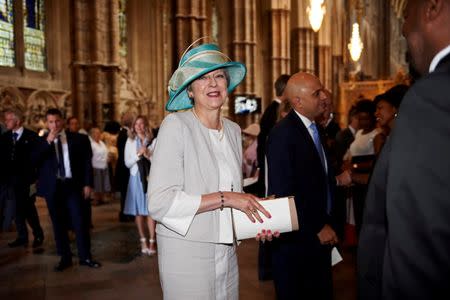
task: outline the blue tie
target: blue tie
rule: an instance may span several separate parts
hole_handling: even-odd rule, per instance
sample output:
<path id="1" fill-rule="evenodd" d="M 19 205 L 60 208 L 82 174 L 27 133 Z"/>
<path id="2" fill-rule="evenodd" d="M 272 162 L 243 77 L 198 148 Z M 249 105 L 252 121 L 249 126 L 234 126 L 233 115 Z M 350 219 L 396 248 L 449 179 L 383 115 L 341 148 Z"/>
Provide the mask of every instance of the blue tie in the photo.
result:
<path id="1" fill-rule="evenodd" d="M 315 123 L 311 123 L 310 127 L 313 133 L 313 139 L 315 146 L 320 158 L 324 170 L 326 170 L 325 166 L 325 158 L 320 138 L 319 133 L 317 127 Z M 326 181 L 327 195 L 327 213 L 329 214 L 331 213 L 332 201 L 330 190 L 328 182 L 328 177 Z"/>
<path id="2" fill-rule="evenodd" d="M 313 138 L 315 146 L 320 158 L 322 165 L 325 171 L 325 158 L 324 156 L 321 142 L 317 127 L 315 123 L 311 123 L 310 127 L 313 133 Z"/>

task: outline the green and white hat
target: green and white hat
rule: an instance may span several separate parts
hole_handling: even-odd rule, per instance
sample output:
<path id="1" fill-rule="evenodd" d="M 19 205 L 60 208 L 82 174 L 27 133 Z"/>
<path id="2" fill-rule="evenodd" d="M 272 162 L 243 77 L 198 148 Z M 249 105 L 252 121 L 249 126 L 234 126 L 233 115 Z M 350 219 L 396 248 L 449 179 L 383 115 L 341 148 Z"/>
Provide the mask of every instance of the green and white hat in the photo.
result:
<path id="1" fill-rule="evenodd" d="M 234 62 L 227 56 L 220 51 L 217 45 L 213 44 L 203 44 L 190 50 L 182 56 L 178 68 L 173 74 L 169 82 L 168 90 L 169 94 L 169 99 L 165 109 L 168 111 L 177 111 L 192 108 L 193 104 L 187 93 L 186 89 L 193 81 L 210 72 L 219 69 L 226 69 L 229 75 L 228 90 L 230 94 L 244 78 L 246 74 L 246 69 L 245 65 L 239 62 Z"/>

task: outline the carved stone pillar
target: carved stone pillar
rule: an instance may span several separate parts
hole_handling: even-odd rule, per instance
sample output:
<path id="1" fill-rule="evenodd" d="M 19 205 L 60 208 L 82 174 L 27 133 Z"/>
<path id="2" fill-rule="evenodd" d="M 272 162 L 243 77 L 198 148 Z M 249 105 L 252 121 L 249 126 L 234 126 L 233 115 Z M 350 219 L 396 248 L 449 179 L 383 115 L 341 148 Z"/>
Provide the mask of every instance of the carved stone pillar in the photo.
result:
<path id="1" fill-rule="evenodd" d="M 245 63 L 247 70 L 247 74 L 245 79 L 237 88 L 235 93 L 243 95 L 255 95 L 255 70 L 256 48 L 256 0 L 248 0 L 244 1 L 238 0 L 233 0 L 233 13 L 234 19 L 233 28 L 234 30 L 232 40 L 232 46 L 233 60 Z"/>
<path id="2" fill-rule="evenodd" d="M 306 72 L 315 73 L 315 62 L 314 58 L 315 40 L 315 32 L 310 28 L 294 28 L 291 34 L 292 48 L 292 58 L 291 69 L 293 73 L 301 71 Z"/>
<path id="3" fill-rule="evenodd" d="M 116 101 L 117 95 L 117 77 L 113 74 L 118 72 L 118 55 L 116 52 L 118 48 L 118 26 L 117 1 L 111 1 L 97 0 L 93 1 L 83 0 L 73 0 L 74 9 L 73 36 L 74 34 L 72 73 L 73 71 L 74 113 L 80 120 L 81 125 L 86 121 L 98 126 L 102 126 L 104 121 L 113 118 L 113 105 Z"/>
<path id="4" fill-rule="evenodd" d="M 187 47 L 198 38 L 209 35 L 209 31 L 207 29 L 206 7 L 207 8 L 206 0 L 176 0 L 176 13 L 175 17 L 176 29 L 176 38 L 177 56 L 179 59 Z"/>
<path id="5" fill-rule="evenodd" d="M 272 55 L 271 57 L 272 83 L 276 81 L 276 80 L 281 74 L 290 73 L 290 39 L 289 35 L 290 21 L 290 0 L 275 0 L 271 2 L 271 9 L 270 13 L 271 17 L 271 27 L 272 47 L 271 51 Z"/>
<path id="6" fill-rule="evenodd" d="M 291 43 L 291 58 L 292 56 L 291 65 L 292 74 L 301 71 L 306 72 L 315 73 L 315 46 L 317 43 L 317 38 L 316 34 L 312 29 L 309 24 L 308 18 L 306 14 L 306 8 L 309 2 L 308 0 L 300 0 L 292 2 Z"/>
<path id="7" fill-rule="evenodd" d="M 332 58 L 331 39 L 332 39 L 331 32 L 331 15 L 329 11 L 325 15 L 320 29 L 318 32 L 318 41 L 316 49 L 316 58 L 315 56 L 316 64 L 316 74 L 320 79 L 323 85 L 328 89 L 332 90 L 332 63 L 331 56 Z M 330 10 L 330 6 L 333 5 L 332 1 L 327 1 L 325 2 L 327 10 Z"/>

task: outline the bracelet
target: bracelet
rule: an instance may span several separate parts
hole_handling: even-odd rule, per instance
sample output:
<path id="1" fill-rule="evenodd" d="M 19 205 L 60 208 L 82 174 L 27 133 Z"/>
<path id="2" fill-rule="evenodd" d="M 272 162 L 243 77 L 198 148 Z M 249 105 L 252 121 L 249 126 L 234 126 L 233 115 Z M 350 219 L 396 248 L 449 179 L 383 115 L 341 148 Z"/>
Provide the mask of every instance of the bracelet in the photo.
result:
<path id="1" fill-rule="evenodd" d="M 222 191 L 219 191 L 221 203 L 220 210 L 222 211 L 224 207 L 224 195 Z"/>

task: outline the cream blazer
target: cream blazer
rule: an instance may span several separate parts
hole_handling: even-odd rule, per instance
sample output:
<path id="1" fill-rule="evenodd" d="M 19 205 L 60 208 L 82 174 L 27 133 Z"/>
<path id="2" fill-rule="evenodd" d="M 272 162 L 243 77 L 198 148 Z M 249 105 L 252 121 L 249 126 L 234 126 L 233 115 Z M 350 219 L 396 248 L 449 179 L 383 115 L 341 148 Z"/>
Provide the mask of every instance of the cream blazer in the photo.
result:
<path id="1" fill-rule="evenodd" d="M 218 191 L 219 181 L 219 174 L 218 165 L 213 152 L 210 138 L 209 130 L 196 119 L 191 110 L 183 112 L 171 113 L 163 120 L 159 131 L 151 167 L 148 191 L 150 216 L 157 221 L 157 233 L 165 236 L 195 241 L 219 243 L 219 210 L 209 211 L 196 215 L 200 203 L 201 195 Z M 241 129 L 237 124 L 227 119 L 223 119 L 224 136 L 228 141 L 233 154 L 229 159 L 234 177 L 233 183 L 234 191 L 242 192 L 242 152 Z"/>

